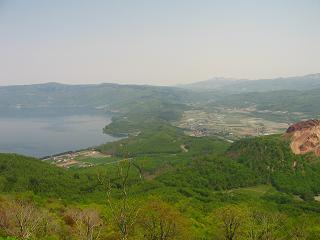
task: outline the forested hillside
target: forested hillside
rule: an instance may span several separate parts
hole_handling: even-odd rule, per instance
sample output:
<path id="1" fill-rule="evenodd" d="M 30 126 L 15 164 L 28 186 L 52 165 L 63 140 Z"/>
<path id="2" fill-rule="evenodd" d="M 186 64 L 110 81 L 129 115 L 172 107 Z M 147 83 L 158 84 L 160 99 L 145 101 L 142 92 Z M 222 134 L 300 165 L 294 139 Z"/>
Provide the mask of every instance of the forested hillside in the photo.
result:
<path id="1" fill-rule="evenodd" d="M 210 106 L 222 109 L 254 106 L 258 109 L 297 111 L 310 115 L 319 114 L 317 89 L 306 91 L 279 91 L 264 93 L 249 93 L 237 95 L 227 95 L 219 94 L 211 96 L 212 92 L 201 94 L 185 90 L 163 87 L 106 85 L 72 86 L 49 84 L 30 87 L 11 87 L 0 89 L 5 97 L 14 100 L 1 102 L 2 109 L 10 109 L 16 113 L 23 109 L 31 114 L 36 109 L 52 109 L 53 113 L 58 109 L 98 109 L 104 113 L 113 111 L 113 122 L 103 129 L 106 133 L 125 137 L 117 141 L 97 146 L 95 150 L 107 157 L 98 159 L 88 156 L 82 161 L 99 162 L 82 167 L 59 168 L 50 162 L 13 154 L 0 154 L 0 238 L 12 237 L 16 239 L 124 239 L 170 240 L 177 239 L 226 239 L 230 240 L 243 239 L 302 239 L 315 240 L 320 238 L 320 216 L 319 189 L 320 159 L 313 154 L 294 155 L 289 146 L 291 139 L 282 134 L 255 137 L 245 136 L 239 140 L 231 141 L 220 135 L 203 135 L 197 137 L 186 133 L 188 129 L 177 127 L 176 123 L 180 121 L 185 112 L 191 110 L 210 111 Z M 217 112 L 219 122 L 225 116 Z M 199 126 L 203 123 L 207 119 L 200 119 Z M 26 99 L 25 104 L 20 106 L 22 99 Z"/>
<path id="2" fill-rule="evenodd" d="M 300 234 L 308 237 L 299 239 L 319 239 L 319 220 L 320 204 L 312 199 L 320 192 L 318 180 L 319 168 L 319 159 L 312 155 L 295 156 L 288 147 L 288 140 L 281 135 L 244 139 L 232 144 L 211 137 L 205 138 L 187 137 L 180 131 L 162 122 L 156 129 L 145 130 L 137 136 L 132 135 L 127 139 L 101 146 L 101 150 L 109 153 L 123 160 L 113 165 L 100 165 L 93 168 L 64 170 L 38 160 L 12 154 L 1 154 L 0 159 L 2 197 L 0 207 L 2 216 L 10 219 L 11 214 L 17 214 L 31 208 L 34 215 L 28 221 L 36 226 L 31 231 L 31 225 L 26 226 L 33 239 L 85 239 L 87 223 L 82 220 L 87 216 L 93 225 L 91 233 L 95 236 L 99 233 L 101 239 L 118 239 L 127 234 L 128 239 L 153 239 L 153 234 L 160 236 L 164 230 L 170 239 L 219 239 L 230 233 L 224 227 L 231 218 L 240 226 L 234 230 L 235 237 L 246 240 L 253 229 L 260 237 L 269 235 L 276 239 L 292 239 Z M 2 222 L 2 235 L 24 238 L 25 232 L 17 230 L 14 219 L 9 222 Z M 123 233 L 118 216 L 130 210 L 133 215 L 123 215 L 124 219 L 132 221 L 127 227 L 128 233 Z M 161 223 L 165 223 L 168 229 L 160 230 Z M 39 222 L 35 216 L 42 216 Z M 263 223 L 259 222 L 261 218 L 265 219 Z M 43 229 L 46 224 L 50 229 Z"/>
<path id="3" fill-rule="evenodd" d="M 304 199 L 311 199 L 320 193 L 320 184 L 318 176 L 320 169 L 320 159 L 313 154 L 303 155 L 295 155 L 290 149 L 288 140 L 283 139 L 283 136 L 270 136 L 251 139 L 245 139 L 233 144 L 229 150 L 229 155 L 238 162 L 244 164 L 254 171 L 259 173 L 259 176 L 263 178 L 266 183 L 270 183 L 279 190 L 285 192 L 298 195 Z"/>

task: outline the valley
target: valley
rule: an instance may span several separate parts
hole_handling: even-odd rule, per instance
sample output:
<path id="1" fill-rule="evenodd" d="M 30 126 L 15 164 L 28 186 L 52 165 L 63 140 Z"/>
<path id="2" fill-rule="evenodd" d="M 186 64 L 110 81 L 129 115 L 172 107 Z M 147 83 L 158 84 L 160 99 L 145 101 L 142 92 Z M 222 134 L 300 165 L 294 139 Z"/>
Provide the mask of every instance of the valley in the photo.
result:
<path id="1" fill-rule="evenodd" d="M 176 125 L 181 128 L 185 129 L 187 135 L 199 137 L 214 135 L 230 141 L 234 141 L 243 137 L 255 136 L 259 136 L 282 133 L 289 127 L 289 124 L 284 122 L 276 122 L 258 117 L 254 117 L 255 110 L 251 108 L 236 109 L 220 108 L 216 108 L 207 113 L 203 110 L 193 110 L 185 111 L 180 121 Z"/>
<path id="2" fill-rule="evenodd" d="M 320 187 L 320 159 L 317 155 L 318 139 L 310 136 L 317 130 L 311 129 L 291 135 L 286 132 L 293 128 L 295 120 L 302 126 L 310 126 L 302 121 L 319 115 L 318 108 L 305 108 L 305 102 L 313 106 L 318 97 L 308 98 L 288 109 L 279 101 L 273 101 L 278 92 L 237 94 L 204 92 L 200 97 L 198 92 L 183 89 L 142 86 L 119 86 L 115 85 L 89 86 L 65 86 L 49 84 L 31 91 L 41 91 L 34 95 L 51 98 L 40 112 L 59 116 L 59 102 L 63 97 L 70 105 L 61 112 L 69 114 L 64 125 L 42 123 L 31 118 L 20 118 L 22 122 L 33 123 L 35 129 L 56 130 L 55 134 L 65 136 L 60 143 L 65 146 L 85 138 L 86 144 L 76 148 L 68 148 L 61 154 L 52 151 L 43 159 L 8 153 L 0 153 L 0 216 L 7 221 L 0 222 L 0 238 L 10 236 L 20 239 L 12 213 L 31 208 L 34 214 L 29 221 L 37 224 L 30 233 L 34 239 L 80 239 L 79 230 L 83 230 L 82 215 L 98 222 L 95 233 L 103 239 L 117 240 L 121 234 L 118 218 L 123 215 L 126 220 L 133 219 L 128 240 L 143 239 L 148 232 L 145 224 L 152 221 L 159 222 L 164 221 L 175 229 L 175 235 L 170 240 L 221 239 L 224 233 L 224 217 L 235 216 L 239 223 L 238 239 L 247 239 L 253 230 L 261 233 L 268 232 L 273 239 L 291 240 L 297 229 L 308 237 L 299 239 L 318 240 L 320 235 L 320 205 L 319 201 Z M 94 114 L 83 118 L 72 115 L 84 101 L 89 112 L 97 106 L 105 106 L 96 121 Z M 11 109 L 7 115 L 25 116 L 24 107 L 13 110 L 2 102 L 0 107 L 5 115 L 5 109 Z M 307 148 L 307 154 L 295 154 L 291 148 L 293 140 Z M 35 100 L 30 98 L 27 114 L 39 113 Z M 27 90 L 15 92 L 17 99 L 29 94 Z M 37 130 L 30 134 L 25 142 L 30 142 L 37 137 Z M 98 133 L 104 140 L 95 142 L 89 137 Z M 67 91 L 74 97 L 69 100 L 69 94 L 61 95 L 61 91 Z M 117 97 L 105 95 L 116 90 Z M 42 226 L 55 226 L 46 232 Z M 124 215 L 128 208 L 134 215 Z M 112 119 L 103 118 L 110 115 L 112 110 Z M 260 218 L 265 219 L 265 224 L 261 224 Z M 45 96 L 44 92 L 49 92 L 52 96 Z M 44 139 L 50 142 L 50 134 Z M 23 127 L 19 131 L 22 139 Z M 37 219 L 42 219 L 40 224 Z"/>
<path id="3" fill-rule="evenodd" d="M 0 0 L 0 240 L 320 240 L 320 0 L 292 1 L 200 1 L 196 0 L 144 1 L 123 0 L 83 1 Z"/>

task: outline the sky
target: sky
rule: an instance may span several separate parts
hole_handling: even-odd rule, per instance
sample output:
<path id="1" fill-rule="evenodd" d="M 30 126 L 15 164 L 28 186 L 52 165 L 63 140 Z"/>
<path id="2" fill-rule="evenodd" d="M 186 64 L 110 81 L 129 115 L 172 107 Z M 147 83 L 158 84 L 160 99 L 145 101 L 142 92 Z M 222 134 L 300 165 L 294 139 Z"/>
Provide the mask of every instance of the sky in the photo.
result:
<path id="1" fill-rule="evenodd" d="M 20 0 L 0 0 L 0 85 L 8 85 L 53 82 L 76 84 L 110 82 L 136 84 L 171 85 L 194 82 L 209 79 L 213 77 L 242 78 L 256 79 L 320 73 L 320 0 L 314 0 L 158 0 Z"/>

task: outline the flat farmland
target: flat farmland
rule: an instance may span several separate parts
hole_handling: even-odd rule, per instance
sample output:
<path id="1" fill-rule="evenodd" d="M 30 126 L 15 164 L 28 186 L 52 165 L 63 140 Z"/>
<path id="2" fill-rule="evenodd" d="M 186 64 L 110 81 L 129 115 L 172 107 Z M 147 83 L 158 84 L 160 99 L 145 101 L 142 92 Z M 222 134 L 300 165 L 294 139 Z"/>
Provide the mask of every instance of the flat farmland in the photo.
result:
<path id="1" fill-rule="evenodd" d="M 216 135 L 217 136 L 222 137 L 228 140 L 234 140 L 248 136 L 257 136 L 281 133 L 285 131 L 289 127 L 289 123 L 283 122 L 278 122 L 253 116 L 254 109 L 238 109 L 218 108 L 209 112 L 202 110 L 193 110 L 185 111 L 180 121 L 176 125 L 179 127 L 184 129 L 188 135 L 201 137 L 202 136 Z"/>

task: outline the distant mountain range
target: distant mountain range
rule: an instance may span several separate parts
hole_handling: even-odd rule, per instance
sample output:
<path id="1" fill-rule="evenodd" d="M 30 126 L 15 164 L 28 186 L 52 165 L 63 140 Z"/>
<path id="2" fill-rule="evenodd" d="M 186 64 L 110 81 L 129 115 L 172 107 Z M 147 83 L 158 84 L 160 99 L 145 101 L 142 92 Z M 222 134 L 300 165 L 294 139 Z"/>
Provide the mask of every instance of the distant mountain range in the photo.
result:
<path id="1" fill-rule="evenodd" d="M 179 103 L 185 101 L 184 99 L 190 95 L 186 94 L 190 90 L 168 87 L 161 87 L 141 85 L 123 85 L 106 83 L 102 84 L 74 85 L 70 85 L 55 83 L 14 86 L 8 86 L 0 87 L 0 115 L 6 114 L 31 114 L 33 115 L 44 110 L 46 115 L 50 110 L 53 114 L 60 113 L 94 110 L 115 111 L 139 110 L 142 104 L 147 102 L 150 106 L 153 102 L 166 102 Z"/>
<path id="2" fill-rule="evenodd" d="M 182 88 L 195 90 L 200 91 L 209 91 L 216 90 L 230 92 L 234 93 L 253 92 L 262 92 L 282 90 L 308 90 L 316 88 L 320 88 L 320 73 L 316 73 L 318 74 L 313 74 L 302 76 L 289 77 L 285 78 L 263 79 L 254 80 L 242 79 L 220 78 L 214 78 L 204 81 L 188 84 L 178 86 Z"/>
<path id="3" fill-rule="evenodd" d="M 256 106 L 259 110 L 290 111 L 304 112 L 311 116 L 319 116 L 320 88 L 320 74 L 311 74 L 309 75 L 285 78 L 253 80 L 218 78 L 186 85 L 181 85 L 174 87 L 167 87 L 143 85 L 124 85 L 107 83 L 101 84 L 75 85 L 70 85 L 55 83 L 51 83 L 16 86 L 4 86 L 0 87 L 0 115 L 28 115 L 32 116 L 43 113 L 48 115 L 94 111 L 113 112 L 139 112 L 147 109 L 151 110 L 168 103 L 173 104 L 185 104 L 190 106 L 208 104 L 220 106 L 235 107 L 241 107 Z"/>

